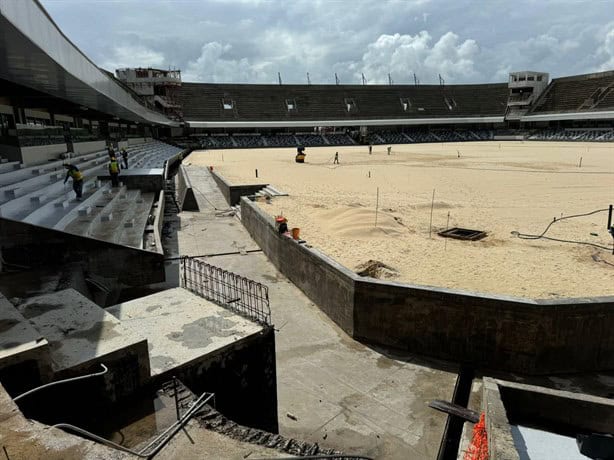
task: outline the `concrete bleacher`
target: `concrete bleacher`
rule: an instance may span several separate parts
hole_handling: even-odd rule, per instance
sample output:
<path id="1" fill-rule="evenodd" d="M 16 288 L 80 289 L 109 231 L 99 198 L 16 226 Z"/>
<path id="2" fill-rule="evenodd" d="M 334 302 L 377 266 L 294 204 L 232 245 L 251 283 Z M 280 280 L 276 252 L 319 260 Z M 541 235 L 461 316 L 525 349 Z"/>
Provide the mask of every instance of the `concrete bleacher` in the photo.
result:
<path id="1" fill-rule="evenodd" d="M 105 150 L 74 156 L 68 160 L 55 160 L 41 165 L 26 167 L 14 162 L 0 162 L 0 217 L 121 244 L 142 248 L 144 228 L 156 195 L 150 191 L 128 190 L 124 187 L 112 189 L 109 182 L 98 180 L 98 176 L 107 174 L 108 154 Z M 157 141 L 127 146 L 129 171 L 139 168 L 146 170 L 156 168 L 163 173 L 166 162 L 177 157 L 182 149 Z M 64 184 L 66 171 L 62 164 L 67 162 L 77 165 L 84 175 L 83 196 L 80 201 L 75 198 L 70 179 Z"/>
<path id="2" fill-rule="evenodd" d="M 446 117 L 462 117 L 503 116 L 507 105 L 508 90 L 507 83 L 495 84 L 451 85 L 443 87 L 438 85 L 262 85 L 182 83 L 179 94 L 179 100 L 182 105 L 185 119 L 189 121 L 230 121 L 243 120 L 266 121 L 272 120 L 377 119 Z M 294 109 L 288 110 L 288 100 L 293 101 Z M 347 103 L 351 101 L 353 106 L 348 112 Z M 403 107 L 402 101 L 409 101 L 408 107 Z"/>
<path id="3" fill-rule="evenodd" d="M 546 113 L 575 112 L 610 110 L 614 110 L 614 70 L 605 72 L 559 78 L 553 79 L 544 92 L 536 102 L 529 113 L 537 114 Z"/>

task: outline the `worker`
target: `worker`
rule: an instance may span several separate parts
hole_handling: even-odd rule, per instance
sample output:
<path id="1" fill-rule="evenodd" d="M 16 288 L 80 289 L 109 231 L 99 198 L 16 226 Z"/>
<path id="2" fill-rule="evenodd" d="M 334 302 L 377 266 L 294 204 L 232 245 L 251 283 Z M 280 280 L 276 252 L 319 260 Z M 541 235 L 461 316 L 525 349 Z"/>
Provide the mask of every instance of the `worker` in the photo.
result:
<path id="1" fill-rule="evenodd" d="M 113 156 L 110 160 L 108 167 L 109 175 L 110 173 L 112 183 L 112 187 L 116 187 L 120 184 L 119 183 L 118 177 L 121 169 L 119 163 L 115 157 Z"/>
<path id="2" fill-rule="evenodd" d="M 333 164 L 339 164 L 339 156 L 338 152 L 336 152 L 334 158 Z"/>
<path id="3" fill-rule="evenodd" d="M 369 144 L 368 149 L 370 156 L 372 153 L 372 144 Z"/>
<path id="4" fill-rule="evenodd" d="M 288 229 L 287 220 L 285 217 L 281 216 L 277 216 L 275 220 L 277 226 L 278 234 L 283 235 L 288 233 Z"/>
<path id="5" fill-rule="evenodd" d="M 111 158 L 115 157 L 115 154 L 114 149 L 112 145 L 111 145 L 107 147 L 109 158 Z"/>
<path id="6" fill-rule="evenodd" d="M 70 176 L 72 179 L 73 189 L 76 195 L 76 200 L 81 200 L 82 196 L 83 186 L 83 175 L 80 171 L 75 165 L 71 164 L 64 164 L 64 166 L 67 170 L 67 172 L 64 181 L 64 185 Z"/>
<path id="7" fill-rule="evenodd" d="M 297 148 L 297 153 L 295 157 L 295 162 L 300 163 L 304 163 L 304 162 L 306 155 L 304 151 L 305 151 L 305 147 L 301 146 L 300 146 L 298 147 Z"/>
<path id="8" fill-rule="evenodd" d="M 390 155 L 391 153 L 391 146 L 388 146 L 387 149 L 387 154 Z"/>
<path id="9" fill-rule="evenodd" d="M 128 154 L 125 148 L 122 148 L 120 152 L 122 157 L 123 165 L 124 169 L 128 169 Z"/>

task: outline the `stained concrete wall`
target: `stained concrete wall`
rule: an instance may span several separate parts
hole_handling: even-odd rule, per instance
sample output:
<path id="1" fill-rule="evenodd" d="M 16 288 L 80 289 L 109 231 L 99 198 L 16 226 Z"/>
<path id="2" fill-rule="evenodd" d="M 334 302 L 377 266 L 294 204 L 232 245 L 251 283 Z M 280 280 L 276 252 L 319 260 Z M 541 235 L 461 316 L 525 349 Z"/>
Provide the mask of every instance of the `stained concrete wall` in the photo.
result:
<path id="1" fill-rule="evenodd" d="M 273 218 L 262 211 L 256 205 L 247 198 L 243 198 L 241 205 L 242 222 L 252 237 L 275 266 L 298 287 L 332 319 L 350 335 L 354 335 L 354 314 L 353 309 L 354 287 L 353 273 L 323 254 L 316 250 L 308 248 L 285 236 L 280 235 L 275 231 Z"/>
<path id="2" fill-rule="evenodd" d="M 216 409 L 232 420 L 240 424 L 274 433 L 278 433 L 275 346 L 274 328 L 268 325 L 259 333 L 228 346 L 216 352 L 203 357 L 203 361 L 196 364 L 192 363 L 173 372 L 189 389 L 198 395 L 206 391 L 216 393 Z M 169 377 L 165 375 L 161 375 L 162 380 Z"/>
<path id="3" fill-rule="evenodd" d="M 497 381 L 499 392 L 510 423 L 538 427 L 548 427 L 565 432 L 575 433 L 579 432 L 614 433 L 614 403 L 611 399 L 584 394 L 504 381 Z"/>
<path id="4" fill-rule="evenodd" d="M 614 369 L 614 336 L 610 332 L 614 327 L 614 297 L 569 299 L 536 301 L 528 299 L 477 294 L 466 291 L 410 285 L 360 277 L 319 252 L 280 235 L 275 231 L 273 219 L 247 198 L 241 200 L 242 223 L 277 268 L 295 284 L 332 319 L 354 338 L 370 343 L 408 350 L 420 354 L 487 368 L 538 374 Z"/>
<path id="5" fill-rule="evenodd" d="M 233 206 L 239 204 L 241 197 L 253 195 L 269 184 L 257 184 L 235 185 L 230 184 L 220 175 L 216 172 L 212 170 L 212 176 L 217 184 L 224 197 L 230 206 Z"/>
<path id="6" fill-rule="evenodd" d="M 147 251 L 71 234 L 0 217 L 0 246 L 4 260 L 19 265 L 26 265 L 31 267 L 62 264 L 76 263 L 83 267 L 84 271 L 108 278 L 119 279 L 124 285 L 137 286 L 165 281 L 164 255 Z"/>

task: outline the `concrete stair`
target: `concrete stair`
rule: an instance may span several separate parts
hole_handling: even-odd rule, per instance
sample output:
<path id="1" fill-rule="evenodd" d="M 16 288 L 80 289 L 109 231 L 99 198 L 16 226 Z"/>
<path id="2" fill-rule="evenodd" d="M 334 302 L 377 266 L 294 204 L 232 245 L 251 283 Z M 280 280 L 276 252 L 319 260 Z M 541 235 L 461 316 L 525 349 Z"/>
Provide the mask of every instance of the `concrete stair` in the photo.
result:
<path id="1" fill-rule="evenodd" d="M 67 215 L 66 220 L 60 222 L 53 227 L 70 233 L 85 236 L 92 236 L 92 233 L 101 222 L 102 216 L 108 216 L 113 213 L 114 207 L 122 194 L 126 194 L 127 190 L 125 186 L 124 187 L 105 189 L 102 194 L 98 196 L 96 200 L 81 204 L 77 209 L 77 213 L 76 218 L 70 218 L 74 216 Z"/>
<path id="2" fill-rule="evenodd" d="M 139 199 L 135 200 L 135 205 L 133 209 L 133 214 L 123 221 L 121 231 L 116 241 L 120 244 L 143 249 L 144 233 L 148 220 L 156 195 L 155 193 L 141 193 Z"/>
<path id="3" fill-rule="evenodd" d="M 281 192 L 276 189 L 272 186 L 268 185 L 262 189 L 254 194 L 257 196 L 267 196 L 271 197 L 284 196 L 288 196 L 288 194 L 287 193 Z"/>
<path id="4" fill-rule="evenodd" d="M 99 223 L 92 228 L 89 236 L 107 241 L 118 242 L 125 228 L 124 223 L 130 221 L 134 222 L 135 218 L 135 213 L 137 209 L 141 194 L 140 190 L 129 190 L 124 193 L 121 193 L 110 210 L 103 210 L 101 214 Z"/>
<path id="5" fill-rule="evenodd" d="M 31 327 L 37 337 L 43 336 L 49 346 L 50 366 L 55 378 L 59 378 L 101 370 L 100 364 L 108 366 L 110 375 L 104 379 L 111 383 L 113 378 L 124 381 L 121 374 L 125 372 L 133 372 L 138 381 L 144 382 L 150 377 L 147 341 L 123 326 L 118 319 L 73 289 L 60 291 L 29 298 L 16 307 L 18 311 L 25 319 L 30 321 Z M 133 362 L 138 361 L 127 368 L 126 361 Z"/>
<path id="6" fill-rule="evenodd" d="M 48 341 L 42 337 L 39 331 L 0 293 L 0 349 L 0 372 L 18 371 L 23 366 L 30 368 L 34 365 L 41 382 L 49 381 L 51 377 L 51 370 L 50 349 Z"/>

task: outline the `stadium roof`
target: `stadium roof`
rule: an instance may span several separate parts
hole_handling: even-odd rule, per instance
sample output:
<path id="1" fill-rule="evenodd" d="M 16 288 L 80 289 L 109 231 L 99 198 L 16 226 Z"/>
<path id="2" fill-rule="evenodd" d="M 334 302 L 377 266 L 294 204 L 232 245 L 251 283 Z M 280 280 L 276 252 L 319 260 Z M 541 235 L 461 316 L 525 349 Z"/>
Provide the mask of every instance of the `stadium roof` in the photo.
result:
<path id="1" fill-rule="evenodd" d="M 0 1 L 0 78 L 13 82 L 70 102 L 129 121 L 172 126 L 180 126 L 177 122 L 168 119 L 164 115 L 146 108 L 115 80 L 102 71 L 65 36 L 37 0 L 22 0 L 18 1 Z"/>

